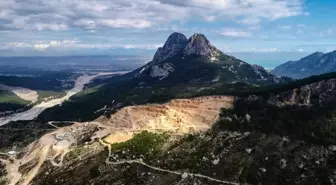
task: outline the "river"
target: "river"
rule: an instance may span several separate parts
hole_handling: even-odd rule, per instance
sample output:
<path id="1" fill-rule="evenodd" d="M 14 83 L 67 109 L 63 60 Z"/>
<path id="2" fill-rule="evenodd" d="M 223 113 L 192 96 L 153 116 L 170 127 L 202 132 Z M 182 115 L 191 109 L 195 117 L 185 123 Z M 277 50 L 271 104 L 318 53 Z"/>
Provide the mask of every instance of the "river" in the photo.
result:
<path id="1" fill-rule="evenodd" d="M 0 118 L 0 126 L 4 125 L 12 121 L 27 120 L 32 120 L 36 118 L 41 113 L 46 109 L 54 106 L 58 105 L 67 100 L 73 95 L 83 90 L 85 84 L 89 83 L 91 80 L 99 76 L 111 75 L 116 74 L 123 74 L 127 72 L 112 72 L 110 73 L 97 73 L 99 74 L 88 76 L 90 75 L 83 75 L 77 78 L 75 84 L 75 86 L 70 90 L 67 93 L 64 97 L 56 99 L 53 99 L 49 101 L 45 101 L 38 104 L 34 106 L 30 109 L 26 111 L 18 113 L 13 114 L 3 117 Z"/>

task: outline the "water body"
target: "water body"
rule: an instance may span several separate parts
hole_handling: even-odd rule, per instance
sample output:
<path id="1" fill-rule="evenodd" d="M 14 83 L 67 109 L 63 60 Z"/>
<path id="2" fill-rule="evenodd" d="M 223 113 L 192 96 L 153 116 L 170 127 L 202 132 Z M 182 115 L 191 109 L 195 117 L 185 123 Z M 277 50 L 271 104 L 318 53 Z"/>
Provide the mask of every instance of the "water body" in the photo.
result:
<path id="1" fill-rule="evenodd" d="M 53 99 L 49 101 L 42 102 L 36 105 L 30 109 L 24 112 L 17 113 L 4 117 L 0 118 L 0 126 L 4 125 L 12 121 L 27 120 L 32 120 L 36 118 L 41 113 L 46 109 L 60 104 L 67 100 L 72 96 L 77 93 L 83 90 L 85 84 L 89 83 L 91 80 L 100 76 L 110 75 L 117 74 L 123 74 L 127 72 L 112 72 L 110 73 L 101 73 L 94 75 L 88 76 L 90 75 L 84 75 L 77 78 L 75 84 L 74 88 L 73 88 L 67 92 L 67 93 L 64 97 L 56 99 Z"/>

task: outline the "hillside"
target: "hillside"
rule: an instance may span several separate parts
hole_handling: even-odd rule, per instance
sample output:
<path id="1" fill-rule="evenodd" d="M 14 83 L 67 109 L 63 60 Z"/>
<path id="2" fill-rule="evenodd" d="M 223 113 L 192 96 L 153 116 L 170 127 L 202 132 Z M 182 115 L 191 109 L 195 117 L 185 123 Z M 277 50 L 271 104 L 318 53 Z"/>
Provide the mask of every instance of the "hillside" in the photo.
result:
<path id="1" fill-rule="evenodd" d="M 327 53 L 325 54 L 320 52 L 316 52 L 297 61 L 290 61 L 283 64 L 277 67 L 273 70 L 272 71 L 273 74 L 280 76 L 287 76 L 293 78 L 302 78 L 309 77 L 309 76 L 322 74 L 336 71 L 336 53 L 334 50 L 333 52 Z"/>
<path id="2" fill-rule="evenodd" d="M 15 94 L 9 91 L 1 90 L 0 91 L 0 116 L 5 115 L 13 111 L 14 111 L 25 108 L 30 102 L 19 97 Z"/>
<path id="3" fill-rule="evenodd" d="M 74 121 L 95 119 L 104 113 L 104 111 L 98 111 L 105 107 L 108 110 L 114 110 L 127 105 L 142 104 L 150 102 L 158 102 L 165 101 L 174 97 L 176 98 L 191 97 L 201 92 L 222 87 L 224 88 L 241 89 L 265 85 L 285 83 L 284 79 L 280 79 L 269 73 L 262 66 L 251 65 L 236 58 L 225 54 L 212 45 L 208 39 L 202 34 L 195 34 L 188 39 L 182 33 L 173 33 L 168 38 L 163 47 L 159 48 L 155 54 L 152 61 L 141 67 L 127 74 L 120 76 L 97 81 L 94 85 L 102 85 L 98 88 L 91 85 L 87 91 L 94 87 L 95 92 L 85 93 L 74 97 L 60 107 L 55 107 L 47 110 L 37 119 L 42 120 L 72 120 Z"/>
<path id="4" fill-rule="evenodd" d="M 180 184 L 332 184 L 336 179 L 335 172 L 336 132 L 335 120 L 336 110 L 336 96 L 332 95 L 336 88 L 335 73 L 302 80 L 275 91 L 268 91 L 268 96 L 212 96 L 202 97 L 185 100 L 173 100 L 163 104 L 151 104 L 125 107 L 107 116 L 103 116 L 92 122 L 78 123 L 64 127 L 55 123 L 59 128 L 46 134 L 39 132 L 31 133 L 31 137 L 41 135 L 40 139 L 22 150 L 21 154 L 5 167 L 12 170 L 8 175 L 16 178 L 10 178 L 11 182 L 18 180 L 23 183 L 27 183 L 31 180 L 32 185 L 79 184 L 91 183 L 98 184 L 135 184 L 139 185 L 157 183 L 164 185 Z M 14 141 L 20 146 L 20 142 L 26 142 L 27 138 L 19 138 Z M 23 124 L 36 126 L 36 122 Z M 13 126 L 18 127 L 11 123 L 6 128 Z M 50 125 L 42 127 L 51 129 Z M 12 135 L 18 131 L 12 130 Z M 4 133 L 2 137 L 8 134 Z"/>

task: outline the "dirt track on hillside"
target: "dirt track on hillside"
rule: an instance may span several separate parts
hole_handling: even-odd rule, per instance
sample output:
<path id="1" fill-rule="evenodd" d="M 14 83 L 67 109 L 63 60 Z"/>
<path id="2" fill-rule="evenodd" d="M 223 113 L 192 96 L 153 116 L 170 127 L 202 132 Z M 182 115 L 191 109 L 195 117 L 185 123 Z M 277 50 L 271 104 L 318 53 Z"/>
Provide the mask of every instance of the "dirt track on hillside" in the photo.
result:
<path id="1" fill-rule="evenodd" d="M 72 147 L 76 145 L 84 136 L 91 137 L 91 140 L 102 139 L 107 143 L 113 143 L 126 141 L 132 138 L 134 134 L 142 131 L 159 132 L 169 132 L 173 134 L 184 134 L 194 132 L 199 132 L 208 130 L 215 123 L 221 108 L 232 108 L 233 101 L 233 97 L 225 96 L 210 96 L 191 99 L 185 99 L 173 100 L 165 104 L 155 104 L 126 107 L 114 114 L 109 118 L 101 117 L 92 122 L 84 123 L 76 123 L 70 126 L 60 128 L 43 136 L 37 141 L 31 144 L 25 148 L 23 157 L 19 158 L 12 157 L 10 160 L 3 159 L 0 161 L 5 161 L 6 167 L 8 173 L 9 185 L 15 185 L 20 184 L 27 185 L 37 175 L 39 170 L 43 163 L 50 161 L 53 166 L 61 166 L 64 155 L 70 151 Z M 33 163 L 29 169 L 27 174 L 21 174 L 17 169 L 28 163 Z M 98 129 L 98 131 L 94 132 L 92 131 Z M 58 162 L 54 161 L 58 158 Z"/>

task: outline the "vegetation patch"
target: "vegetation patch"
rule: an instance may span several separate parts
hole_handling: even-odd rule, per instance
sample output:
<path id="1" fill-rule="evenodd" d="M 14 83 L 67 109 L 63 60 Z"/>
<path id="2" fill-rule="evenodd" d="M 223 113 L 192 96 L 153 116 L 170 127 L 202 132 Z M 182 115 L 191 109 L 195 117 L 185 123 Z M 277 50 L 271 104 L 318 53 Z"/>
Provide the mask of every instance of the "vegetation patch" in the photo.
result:
<path id="1" fill-rule="evenodd" d="M 169 137 L 167 134 L 163 134 L 148 132 L 149 131 L 144 131 L 140 133 L 135 135 L 132 139 L 125 142 L 117 143 L 111 145 L 111 151 L 114 152 L 128 153 L 127 155 L 134 155 L 138 156 L 142 155 L 147 158 L 150 158 L 155 156 L 159 153 L 161 148 L 163 144 Z"/>
<path id="2" fill-rule="evenodd" d="M 9 91 L 0 90 L 0 112 L 9 111 L 14 111 L 20 109 L 24 109 L 30 102 L 26 100 L 24 100 L 19 97 L 13 93 Z"/>
<path id="3" fill-rule="evenodd" d="M 25 100 L 24 100 L 20 98 L 16 95 L 13 93 L 8 91 L 0 90 L 0 103 L 10 103 L 15 104 L 26 105 L 30 103 L 29 101 Z"/>
<path id="4" fill-rule="evenodd" d="M 38 95 L 39 95 L 38 100 L 38 102 L 44 101 L 46 99 L 55 99 L 60 98 L 66 95 L 66 92 L 64 91 L 59 91 L 43 90 L 39 90 L 41 91 L 37 91 Z"/>
<path id="5" fill-rule="evenodd" d="M 223 109 L 220 116 L 221 118 L 219 122 L 221 129 L 226 130 L 231 130 L 244 132 L 247 131 L 256 131 L 271 134 L 276 134 L 282 136 L 290 136 L 296 139 L 308 141 L 315 143 L 328 145 L 329 144 L 336 144 L 336 108 L 334 105 L 318 106 L 289 106 L 279 107 L 275 105 L 268 104 L 267 101 L 260 99 L 255 101 L 251 101 L 242 99 L 236 102 L 233 110 L 229 110 Z M 246 117 L 250 117 L 249 121 Z"/>

